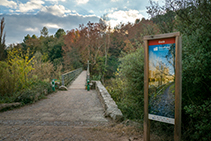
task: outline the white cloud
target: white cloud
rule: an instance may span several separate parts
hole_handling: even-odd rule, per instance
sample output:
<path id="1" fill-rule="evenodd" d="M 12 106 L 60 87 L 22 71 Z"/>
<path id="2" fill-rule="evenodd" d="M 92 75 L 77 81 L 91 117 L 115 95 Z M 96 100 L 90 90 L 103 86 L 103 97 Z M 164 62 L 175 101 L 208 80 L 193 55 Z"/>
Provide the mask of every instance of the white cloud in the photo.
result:
<path id="1" fill-rule="evenodd" d="M 24 4 L 22 3 L 19 4 L 19 9 L 15 11 L 17 12 L 21 12 L 25 13 L 29 11 L 34 11 L 36 9 L 40 9 L 44 6 L 41 6 L 46 2 L 44 2 L 41 0 L 30 0 L 30 1 Z"/>
<path id="2" fill-rule="evenodd" d="M 14 11 L 11 9 L 9 9 L 9 12 L 13 13 Z"/>
<path id="3" fill-rule="evenodd" d="M 13 1 L 3 0 L 1 0 L 0 3 L 0 5 L 12 8 L 16 8 L 17 7 L 17 3 Z"/>
<path id="4" fill-rule="evenodd" d="M 48 28 L 60 28 L 62 27 L 56 24 L 50 23 L 46 23 L 48 24 L 44 24 L 42 25 Z"/>
<path id="5" fill-rule="evenodd" d="M 107 13 L 112 13 L 118 9 L 119 8 L 110 8 L 112 9 L 105 10 L 102 12 Z"/>
<path id="6" fill-rule="evenodd" d="M 120 0 L 111 0 L 112 2 L 116 2 Z"/>
<path id="7" fill-rule="evenodd" d="M 110 20 L 108 22 L 110 23 L 111 27 L 114 27 L 121 22 L 124 23 L 126 23 L 131 22 L 129 23 L 134 23 L 136 19 L 142 19 L 144 16 L 143 15 L 138 12 L 140 11 L 134 10 L 125 11 L 119 10 L 121 11 L 116 11 L 112 13 L 110 13 L 106 15 Z"/>
<path id="8" fill-rule="evenodd" d="M 89 13 L 94 13 L 94 11 L 93 10 L 89 10 Z"/>
<path id="9" fill-rule="evenodd" d="M 44 0 L 47 1 L 55 2 L 62 1 L 63 2 L 67 0 Z"/>
<path id="10" fill-rule="evenodd" d="M 52 5 L 54 6 L 50 6 L 46 7 L 48 6 L 42 8 L 41 11 L 41 12 L 50 13 L 56 16 L 65 16 L 66 13 L 71 13 L 71 10 L 66 10 L 64 6 L 62 5 Z"/>
<path id="11" fill-rule="evenodd" d="M 40 30 L 37 28 L 26 28 L 25 31 L 36 32 Z"/>
<path id="12" fill-rule="evenodd" d="M 61 2 L 65 2 L 66 0 L 44 0 L 50 2 L 52 4 L 57 4 L 61 1 Z"/>
<path id="13" fill-rule="evenodd" d="M 75 0 L 77 4 L 85 4 L 90 1 L 88 0 Z"/>
<path id="14" fill-rule="evenodd" d="M 73 13 L 77 13 L 76 10 L 72 10 Z"/>

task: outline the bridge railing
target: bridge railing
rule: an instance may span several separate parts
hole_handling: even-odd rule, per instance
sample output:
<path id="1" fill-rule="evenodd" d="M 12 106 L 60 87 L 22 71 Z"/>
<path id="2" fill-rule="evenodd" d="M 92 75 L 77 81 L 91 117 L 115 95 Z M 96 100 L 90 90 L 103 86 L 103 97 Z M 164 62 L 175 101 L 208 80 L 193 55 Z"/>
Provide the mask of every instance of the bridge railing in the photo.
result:
<path id="1" fill-rule="evenodd" d="M 87 66 L 86 79 L 86 83 L 88 79 L 89 81 L 90 79 L 90 75 L 89 64 L 89 60 Z"/>
<path id="2" fill-rule="evenodd" d="M 70 85 L 73 80 L 81 73 L 83 69 L 81 68 L 77 69 L 66 73 L 64 74 L 62 74 L 62 84 L 63 86 L 67 86 Z"/>

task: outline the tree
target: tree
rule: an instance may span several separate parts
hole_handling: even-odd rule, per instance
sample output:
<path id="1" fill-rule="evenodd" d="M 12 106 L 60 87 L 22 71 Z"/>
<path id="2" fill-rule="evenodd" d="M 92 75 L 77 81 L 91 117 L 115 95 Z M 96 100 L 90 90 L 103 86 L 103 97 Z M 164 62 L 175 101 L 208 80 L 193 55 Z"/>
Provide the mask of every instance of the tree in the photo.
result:
<path id="1" fill-rule="evenodd" d="M 25 43 L 27 40 L 31 38 L 29 34 L 27 34 L 24 38 L 23 42 Z"/>
<path id="2" fill-rule="evenodd" d="M 174 31 L 175 29 L 175 18 L 176 14 L 174 10 L 170 9 L 169 5 L 167 3 L 166 6 L 162 6 L 162 7 L 158 5 L 159 4 L 150 0 L 150 6 L 147 7 L 147 13 L 151 16 L 151 20 L 158 25 L 159 28 L 161 33 L 169 33 Z"/>
<path id="3" fill-rule="evenodd" d="M 34 33 L 31 38 L 33 39 L 37 39 L 36 35 Z"/>
<path id="4" fill-rule="evenodd" d="M 45 37 L 49 36 L 48 35 L 48 29 L 46 27 L 42 27 L 44 28 L 39 32 L 41 32 L 41 36 L 42 35 Z"/>
<path id="5" fill-rule="evenodd" d="M 5 41 L 5 37 L 6 35 L 4 31 L 5 23 L 4 22 L 4 18 L 2 18 L 1 20 L 1 24 L 0 27 L 1 25 L 0 30 L 1 30 L 0 33 L 0 61 L 4 60 L 5 56 L 5 47 L 6 49 Z"/>
<path id="6" fill-rule="evenodd" d="M 54 36 L 57 38 L 59 38 L 63 36 L 64 35 L 66 35 L 65 31 L 63 30 L 65 29 L 60 29 L 62 28 L 58 29 Z"/>

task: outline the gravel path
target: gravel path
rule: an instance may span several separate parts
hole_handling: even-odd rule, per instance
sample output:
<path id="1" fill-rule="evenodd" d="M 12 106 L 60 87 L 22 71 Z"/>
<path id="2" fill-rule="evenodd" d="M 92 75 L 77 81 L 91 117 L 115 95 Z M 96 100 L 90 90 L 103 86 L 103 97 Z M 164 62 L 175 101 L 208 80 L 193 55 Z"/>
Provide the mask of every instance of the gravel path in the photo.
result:
<path id="1" fill-rule="evenodd" d="M 108 133 L 104 133 L 99 131 L 94 131 L 93 128 L 98 126 L 102 126 L 110 124 L 112 122 L 107 119 L 104 116 L 103 108 L 98 98 L 97 94 L 95 90 L 85 91 L 85 85 L 86 71 L 83 71 L 79 76 L 68 89 L 68 91 L 59 91 L 50 95 L 45 99 L 41 100 L 34 104 L 29 105 L 13 110 L 0 113 L 0 140 L 64 140 L 114 140 L 119 136 L 111 134 L 108 138 Z"/>

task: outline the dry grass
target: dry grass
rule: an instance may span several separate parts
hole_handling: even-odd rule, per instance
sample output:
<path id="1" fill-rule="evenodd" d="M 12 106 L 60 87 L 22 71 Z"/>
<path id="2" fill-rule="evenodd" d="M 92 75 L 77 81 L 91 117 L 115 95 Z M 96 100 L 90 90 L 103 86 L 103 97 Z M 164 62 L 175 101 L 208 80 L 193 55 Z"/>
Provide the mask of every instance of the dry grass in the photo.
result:
<path id="1" fill-rule="evenodd" d="M 128 141 L 142 141 L 144 140 L 143 131 L 143 124 L 137 122 L 129 121 L 131 120 L 127 120 L 123 122 L 118 124 L 119 123 L 113 123 L 109 125 L 100 127 L 93 128 L 92 130 L 105 132 L 107 133 L 111 133 L 116 134 L 121 137 L 123 136 L 127 137 Z M 159 135 L 156 133 L 152 131 L 150 134 L 150 141 L 171 141 L 171 138 L 168 136 L 164 134 Z"/>
<path id="2" fill-rule="evenodd" d="M 50 82 L 53 78 L 54 79 L 60 80 L 62 65 L 57 66 L 56 71 L 53 65 L 50 61 L 47 62 L 35 61 L 33 66 L 34 70 L 31 73 L 31 77 L 36 76 L 40 79 L 43 80 Z"/>

